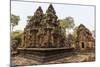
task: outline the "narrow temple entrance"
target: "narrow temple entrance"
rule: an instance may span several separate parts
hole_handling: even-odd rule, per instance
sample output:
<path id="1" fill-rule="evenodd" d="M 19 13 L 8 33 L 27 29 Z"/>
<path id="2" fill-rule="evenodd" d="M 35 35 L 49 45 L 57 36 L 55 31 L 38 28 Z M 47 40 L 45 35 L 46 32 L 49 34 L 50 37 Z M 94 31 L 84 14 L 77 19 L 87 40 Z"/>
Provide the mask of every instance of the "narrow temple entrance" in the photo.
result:
<path id="1" fill-rule="evenodd" d="M 82 44 L 82 48 L 85 48 L 84 42 L 80 43 Z"/>

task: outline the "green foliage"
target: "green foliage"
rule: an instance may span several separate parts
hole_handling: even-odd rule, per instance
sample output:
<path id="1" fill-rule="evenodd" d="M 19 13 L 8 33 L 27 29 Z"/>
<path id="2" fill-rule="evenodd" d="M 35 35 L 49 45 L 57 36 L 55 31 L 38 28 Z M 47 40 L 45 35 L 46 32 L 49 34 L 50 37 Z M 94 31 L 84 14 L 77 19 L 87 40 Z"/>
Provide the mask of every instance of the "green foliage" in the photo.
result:
<path id="1" fill-rule="evenodd" d="M 20 17 L 12 14 L 11 16 L 11 20 L 12 30 L 14 26 L 18 25 L 18 23 L 20 19 Z"/>
<path id="2" fill-rule="evenodd" d="M 62 30 L 63 35 L 66 37 L 66 28 L 68 30 L 68 34 L 69 34 L 69 30 L 74 28 L 75 24 L 74 23 L 74 19 L 73 18 L 69 16 L 70 17 L 65 17 L 67 18 L 59 20 L 60 22 L 60 26 Z"/>
<path id="3" fill-rule="evenodd" d="M 77 26 L 73 29 L 73 33 L 72 33 L 74 40 L 76 40 L 78 28 Z"/>
<path id="4" fill-rule="evenodd" d="M 19 32 L 15 31 L 17 32 L 11 32 L 11 48 L 13 51 L 16 50 L 16 49 L 21 43 L 22 32 Z"/>
<path id="5" fill-rule="evenodd" d="M 73 18 L 69 16 L 70 17 L 66 17 L 65 19 L 60 20 L 60 25 L 63 29 L 67 28 L 68 29 L 74 28 L 75 24 L 74 23 L 74 19 Z"/>

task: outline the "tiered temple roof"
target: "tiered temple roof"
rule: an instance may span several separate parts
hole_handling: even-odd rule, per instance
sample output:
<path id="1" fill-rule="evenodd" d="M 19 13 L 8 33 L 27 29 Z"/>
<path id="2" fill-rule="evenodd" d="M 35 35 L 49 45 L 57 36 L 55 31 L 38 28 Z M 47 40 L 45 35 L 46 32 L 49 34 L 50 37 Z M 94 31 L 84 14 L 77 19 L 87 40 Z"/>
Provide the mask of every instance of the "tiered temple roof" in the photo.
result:
<path id="1" fill-rule="evenodd" d="M 64 36 L 61 35 L 61 31 L 59 23 L 57 19 L 58 17 L 57 18 L 56 13 L 51 3 L 48 8 L 49 9 L 47 9 L 45 14 L 43 14 L 43 11 L 39 5 L 39 7 L 29 21 L 24 30 L 23 36 L 22 39 L 22 43 L 21 47 L 26 48 L 53 48 L 64 47 L 66 46 Z"/>

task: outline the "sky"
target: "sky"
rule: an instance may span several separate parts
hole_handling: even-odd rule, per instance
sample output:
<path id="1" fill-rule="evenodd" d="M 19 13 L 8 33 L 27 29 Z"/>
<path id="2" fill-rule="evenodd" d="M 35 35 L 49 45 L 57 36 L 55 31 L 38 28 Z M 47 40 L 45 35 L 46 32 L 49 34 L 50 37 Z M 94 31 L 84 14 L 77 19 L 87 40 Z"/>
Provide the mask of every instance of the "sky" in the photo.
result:
<path id="1" fill-rule="evenodd" d="M 87 28 L 91 30 L 91 31 L 95 29 L 95 7 L 94 6 L 90 6 L 78 5 L 64 4 L 52 4 L 56 12 L 56 14 L 58 17 L 58 19 L 64 19 L 66 17 L 70 16 L 74 18 L 75 26 L 77 26 L 81 24 L 84 24 Z M 11 14 L 13 14 L 19 16 L 20 16 L 20 20 L 18 25 L 14 27 L 13 31 L 14 29 L 14 31 L 17 30 L 23 30 L 25 27 L 27 23 L 27 16 L 33 16 L 34 14 L 34 13 L 39 6 L 41 6 L 44 13 L 45 13 L 47 9 L 50 4 L 51 3 L 43 3 L 29 2 L 25 2 L 15 1 L 11 1 Z"/>

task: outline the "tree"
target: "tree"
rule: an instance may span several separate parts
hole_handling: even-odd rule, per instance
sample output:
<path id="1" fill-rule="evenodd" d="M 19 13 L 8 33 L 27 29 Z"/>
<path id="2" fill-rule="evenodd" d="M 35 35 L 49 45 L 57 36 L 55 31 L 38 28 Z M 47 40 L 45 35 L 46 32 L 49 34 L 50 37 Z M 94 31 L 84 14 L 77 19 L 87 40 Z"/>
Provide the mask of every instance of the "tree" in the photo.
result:
<path id="1" fill-rule="evenodd" d="M 67 16 L 69 17 L 67 17 L 64 19 L 60 20 L 60 25 L 62 29 L 66 32 L 66 28 L 68 30 L 68 34 L 69 34 L 69 30 L 73 29 L 74 27 L 75 26 L 73 17 Z"/>
<path id="2" fill-rule="evenodd" d="M 11 48 L 13 51 L 17 49 L 15 48 L 18 48 L 20 46 L 21 42 L 22 32 L 20 31 L 13 31 L 15 32 L 11 32 Z"/>
<path id="3" fill-rule="evenodd" d="M 68 46 L 71 47 L 75 45 L 73 45 L 74 43 L 74 38 L 72 34 L 68 34 L 67 41 Z"/>
<path id="4" fill-rule="evenodd" d="M 76 26 L 73 30 L 72 36 L 73 34 L 73 39 L 76 40 L 77 34 L 78 27 Z"/>
<path id="5" fill-rule="evenodd" d="M 13 31 L 14 26 L 18 25 L 18 23 L 20 19 L 20 17 L 12 14 L 11 17 L 11 21 L 12 29 Z"/>
<path id="6" fill-rule="evenodd" d="M 61 32 L 64 37 L 66 37 L 66 26 L 65 28 L 66 24 L 63 20 L 59 20 L 60 24 L 60 25 L 62 32 Z"/>

